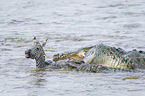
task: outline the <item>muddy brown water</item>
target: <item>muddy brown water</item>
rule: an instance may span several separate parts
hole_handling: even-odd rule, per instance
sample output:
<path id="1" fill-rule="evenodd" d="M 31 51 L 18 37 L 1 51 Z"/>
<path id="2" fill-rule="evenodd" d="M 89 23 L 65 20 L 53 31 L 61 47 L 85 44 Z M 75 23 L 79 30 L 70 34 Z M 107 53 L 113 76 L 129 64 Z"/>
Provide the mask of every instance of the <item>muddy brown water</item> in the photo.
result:
<path id="1" fill-rule="evenodd" d="M 98 43 L 103 43 L 111 46 L 120 47 L 126 50 L 130 50 L 134 49 L 141 50 L 145 50 L 145 0 L 2 0 L 0 3 L 0 96 L 98 96 L 145 96 L 145 72 L 121 72 L 99 73 L 76 72 L 72 71 L 54 71 L 46 70 L 42 71 L 36 70 L 35 61 L 30 59 L 25 59 L 24 51 L 28 48 L 33 44 L 32 39 L 35 35 L 41 41 L 42 41 L 48 38 L 48 42 L 45 48 L 45 50 L 48 59 L 51 59 L 54 54 L 77 49 L 82 47 L 94 45 Z"/>

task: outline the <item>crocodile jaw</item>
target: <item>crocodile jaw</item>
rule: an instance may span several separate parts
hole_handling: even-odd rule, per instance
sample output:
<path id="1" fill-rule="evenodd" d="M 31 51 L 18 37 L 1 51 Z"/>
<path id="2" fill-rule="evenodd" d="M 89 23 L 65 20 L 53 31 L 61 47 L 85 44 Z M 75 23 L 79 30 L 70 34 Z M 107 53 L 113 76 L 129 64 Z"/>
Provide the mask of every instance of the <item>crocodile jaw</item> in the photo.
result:
<path id="1" fill-rule="evenodd" d="M 54 55 L 53 57 L 53 61 L 67 60 L 71 60 L 82 61 L 84 57 L 86 52 L 83 50 L 80 51 L 76 53 L 66 54 L 58 55 Z"/>
<path id="2" fill-rule="evenodd" d="M 71 52 L 66 54 L 59 54 L 61 55 L 58 54 L 53 56 L 53 61 L 67 60 L 83 61 L 81 60 L 83 60 L 85 56 L 89 49 L 90 50 L 93 46 L 90 47 L 88 47 L 80 49 L 79 50 L 75 52 Z"/>

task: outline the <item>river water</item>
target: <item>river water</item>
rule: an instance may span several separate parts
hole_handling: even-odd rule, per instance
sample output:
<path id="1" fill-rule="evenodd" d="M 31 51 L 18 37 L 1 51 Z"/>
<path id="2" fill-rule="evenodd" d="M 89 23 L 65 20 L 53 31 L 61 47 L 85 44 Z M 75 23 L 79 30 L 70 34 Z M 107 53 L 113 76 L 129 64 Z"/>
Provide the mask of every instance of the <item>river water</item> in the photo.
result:
<path id="1" fill-rule="evenodd" d="M 32 40 L 35 35 L 40 41 L 42 41 L 48 38 L 48 42 L 45 48 L 45 50 L 48 59 L 51 59 L 54 54 L 76 49 L 82 47 L 94 45 L 98 43 L 103 43 L 111 46 L 120 47 L 126 50 L 130 50 L 134 49 L 141 50 L 145 50 L 145 0 L 1 0 L 0 5 L 0 96 L 117 96 L 145 96 L 145 73 L 139 72 L 121 72 L 99 73 L 95 73 L 64 71 L 52 71 L 48 70 L 40 71 L 36 69 L 34 60 L 25 58 L 24 51 L 28 48 L 33 44 Z"/>

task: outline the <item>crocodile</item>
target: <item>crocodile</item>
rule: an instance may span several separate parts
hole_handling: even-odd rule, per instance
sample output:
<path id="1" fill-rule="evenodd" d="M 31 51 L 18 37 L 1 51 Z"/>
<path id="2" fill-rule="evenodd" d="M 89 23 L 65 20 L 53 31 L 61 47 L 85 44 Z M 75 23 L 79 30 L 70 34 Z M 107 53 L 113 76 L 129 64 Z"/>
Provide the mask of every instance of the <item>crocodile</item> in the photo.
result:
<path id="1" fill-rule="evenodd" d="M 79 71 L 96 72 L 101 72 L 111 70 L 127 70 L 127 71 L 131 69 L 131 71 L 135 69 L 144 69 L 145 67 L 145 52 L 143 51 L 139 51 L 135 50 L 131 51 L 125 51 L 121 48 L 117 48 L 108 46 L 103 44 L 97 44 L 93 46 L 81 48 L 77 50 L 72 52 L 68 52 L 60 54 L 56 54 L 53 56 L 53 60 L 45 60 L 46 56 L 43 48 L 46 44 L 47 40 L 41 44 L 38 40 L 37 41 L 35 36 L 33 40 L 34 41 L 34 45 L 29 49 L 26 50 L 25 53 L 26 58 L 36 59 L 36 67 L 39 68 L 49 68 L 56 69 L 75 70 Z"/>
<path id="2" fill-rule="evenodd" d="M 145 69 L 145 52 L 143 51 L 138 51 L 135 49 L 134 49 L 131 51 L 126 51 L 121 48 L 117 48 L 105 45 L 101 43 L 102 44 L 97 44 L 93 46 L 89 47 L 81 48 L 76 51 L 63 53 L 61 54 L 55 54 L 53 57 L 53 61 L 57 61 L 66 60 L 71 60 L 84 61 L 86 65 L 87 64 L 95 64 L 104 66 L 112 68 L 129 69 Z"/>

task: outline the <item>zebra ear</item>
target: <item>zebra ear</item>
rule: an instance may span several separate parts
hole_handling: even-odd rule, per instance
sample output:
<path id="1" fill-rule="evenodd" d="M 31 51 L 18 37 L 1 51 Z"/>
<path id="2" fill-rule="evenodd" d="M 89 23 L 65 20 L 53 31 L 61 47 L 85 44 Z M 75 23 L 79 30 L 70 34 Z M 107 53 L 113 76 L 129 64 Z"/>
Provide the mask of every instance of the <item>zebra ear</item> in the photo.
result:
<path id="1" fill-rule="evenodd" d="M 34 37 L 33 40 L 36 40 L 36 37 Z"/>
<path id="2" fill-rule="evenodd" d="M 48 39 L 46 39 L 43 43 L 42 41 L 42 46 L 43 48 L 46 44 Z"/>
<path id="3" fill-rule="evenodd" d="M 34 44 L 37 44 L 35 45 L 40 44 L 38 40 L 37 40 L 35 36 L 33 39 Z"/>

